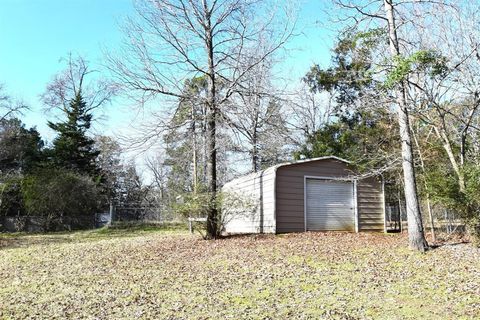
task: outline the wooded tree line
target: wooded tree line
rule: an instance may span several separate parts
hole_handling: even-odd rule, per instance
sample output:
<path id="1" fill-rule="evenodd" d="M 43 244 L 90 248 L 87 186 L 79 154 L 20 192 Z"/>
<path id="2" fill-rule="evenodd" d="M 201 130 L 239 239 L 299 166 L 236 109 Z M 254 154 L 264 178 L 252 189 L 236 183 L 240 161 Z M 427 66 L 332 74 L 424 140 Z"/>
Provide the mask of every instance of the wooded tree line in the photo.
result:
<path id="1" fill-rule="evenodd" d="M 431 226 L 434 232 L 434 218 L 431 213 L 434 204 L 455 210 L 463 219 L 474 236 L 478 237 L 479 210 L 477 189 L 478 179 L 477 147 L 478 99 L 478 73 L 479 67 L 478 40 L 478 5 L 464 2 L 437 2 L 425 1 L 409 2 L 385 0 L 376 2 L 335 1 L 341 19 L 352 22 L 339 37 L 331 67 L 325 70 L 315 65 L 307 75 L 306 79 L 314 90 L 325 91 L 334 96 L 343 116 L 334 126 L 352 128 L 352 120 L 357 127 L 367 143 L 373 150 L 365 152 L 357 149 L 363 145 L 352 141 L 351 132 L 333 129 L 339 135 L 332 140 L 345 144 L 347 148 L 336 146 L 344 152 L 350 152 L 350 158 L 365 163 L 367 168 L 380 168 L 399 185 L 403 185 L 408 217 L 410 241 L 411 246 L 422 251 L 426 249 L 427 245 L 422 230 L 421 202 L 425 203 Z M 332 128 L 328 127 L 311 144 L 315 149 L 324 146 L 325 134 L 328 138 Z M 396 158 L 402 164 L 403 179 L 394 178 Z M 397 121 L 391 122 L 392 108 L 395 104 L 397 108 Z"/>
<path id="2" fill-rule="evenodd" d="M 476 228 L 478 217 L 474 195 L 467 195 L 466 176 L 474 174 L 467 163 L 474 160 L 475 141 L 477 116 L 478 26 L 478 7 L 473 3 L 442 1 L 333 1 L 329 10 L 339 29 L 330 67 L 314 65 L 303 80 L 307 90 L 292 90 L 292 86 L 281 89 L 280 81 L 275 75 L 275 67 L 281 62 L 283 46 L 294 36 L 295 22 L 277 2 L 221 1 L 204 2 L 170 1 L 142 1 L 137 7 L 139 19 L 131 20 L 126 27 L 128 40 L 121 58 L 110 56 L 111 68 L 118 85 L 136 98 L 143 108 L 150 97 L 170 96 L 172 117 L 157 119 L 154 134 L 142 136 L 144 142 L 150 138 L 167 137 L 164 164 L 175 163 L 171 166 L 174 179 L 181 176 L 185 178 L 179 189 L 184 192 L 198 191 L 200 182 L 212 198 L 209 216 L 209 237 L 215 237 L 219 231 L 215 223 L 218 213 L 214 206 L 217 189 L 232 173 L 232 162 L 245 155 L 252 172 L 283 160 L 332 154 L 349 158 L 366 171 L 382 172 L 404 188 L 411 247 L 423 251 L 427 248 L 420 206 L 426 199 L 430 206 L 436 203 L 458 209 L 472 229 Z M 455 183 L 437 180 L 441 177 L 455 178 Z M 258 22 L 259 12 L 265 13 L 268 18 Z M 445 170 L 451 171 L 454 175 L 445 175 Z"/>
<path id="3" fill-rule="evenodd" d="M 32 216 L 41 217 L 46 230 L 70 228 L 92 227 L 95 213 L 107 210 L 110 203 L 138 202 L 144 200 L 146 192 L 133 164 L 125 163 L 122 159 L 122 151 L 118 142 L 108 136 L 94 136 L 89 132 L 93 121 L 93 111 L 108 102 L 114 92 L 107 85 L 88 79 L 92 72 L 84 58 L 71 56 L 66 60 L 67 68 L 56 75 L 48 85 L 42 99 L 46 108 L 59 110 L 51 116 L 59 119 L 54 121 L 48 121 L 48 125 L 56 134 L 54 140 L 47 145 L 35 128 L 27 128 L 20 119 L 22 110 L 27 106 L 20 108 L 5 92 L 2 107 L 3 114 L 0 125 L 0 216 L 19 217 Z"/>
<path id="4" fill-rule="evenodd" d="M 405 199 L 411 247 L 424 252 L 428 247 L 423 230 L 426 219 L 433 225 L 432 207 L 439 206 L 457 211 L 474 236 L 479 234 L 479 205 L 478 198 L 479 170 L 477 137 L 480 126 L 478 122 L 480 54 L 478 50 L 479 6 L 472 1 L 418 1 L 388 0 L 366 1 L 332 0 L 325 8 L 337 29 L 330 65 L 313 65 L 297 86 L 284 82 L 278 71 L 287 54 L 286 45 L 297 35 L 295 11 L 293 4 L 277 1 L 224 0 L 220 1 L 144 0 L 135 2 L 136 15 L 129 18 L 123 26 L 125 37 L 122 48 L 106 55 L 105 61 L 110 77 L 109 82 L 98 83 L 91 91 L 104 94 L 87 100 L 86 113 L 92 112 L 108 100 L 111 89 L 129 99 L 133 109 L 149 114 L 150 122 L 139 125 L 136 136 L 125 139 L 130 147 L 143 150 L 154 147 L 161 151 L 145 159 L 152 182 L 150 186 L 162 203 L 172 206 L 182 197 L 190 199 L 200 194 L 208 217 L 207 236 L 214 239 L 221 231 L 217 193 L 221 185 L 238 174 L 258 170 L 283 161 L 327 155 L 334 155 L 350 159 L 363 172 L 381 173 L 402 190 Z M 63 96 L 62 90 L 53 90 L 52 106 L 61 108 L 79 98 L 74 95 L 58 100 L 55 95 Z M 59 136 L 53 146 L 66 147 Z M 52 124 L 57 131 L 69 124 Z M 56 166 L 66 165 L 57 159 Z"/>

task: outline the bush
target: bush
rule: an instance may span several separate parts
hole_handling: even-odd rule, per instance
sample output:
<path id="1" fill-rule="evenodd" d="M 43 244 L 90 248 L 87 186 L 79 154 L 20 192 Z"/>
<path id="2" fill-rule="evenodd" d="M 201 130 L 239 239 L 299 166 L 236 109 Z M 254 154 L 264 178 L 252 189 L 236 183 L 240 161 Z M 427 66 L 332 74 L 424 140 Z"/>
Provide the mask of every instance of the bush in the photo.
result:
<path id="1" fill-rule="evenodd" d="M 219 237 L 223 233 L 225 225 L 232 219 L 236 218 L 240 215 L 250 215 L 256 211 L 257 206 L 254 200 L 236 193 L 226 192 L 219 192 L 217 194 L 215 206 L 217 209 L 217 218 L 214 222 L 218 233 L 215 237 Z M 209 204 L 211 200 L 211 195 L 208 193 L 188 193 L 181 197 L 181 201 L 176 204 L 174 208 L 178 214 L 186 218 L 204 218 L 208 216 Z M 206 230 L 206 222 L 198 223 L 196 224 L 200 224 L 202 230 Z"/>
<path id="2" fill-rule="evenodd" d="M 22 192 L 22 176 L 12 176 L 10 177 L 6 177 L 0 185 L 0 216 L 19 216 L 25 214 L 24 210 L 24 206 Z"/>
<path id="3" fill-rule="evenodd" d="M 466 203 L 463 218 L 467 227 L 469 233 L 472 239 L 472 241 L 475 245 L 480 246 L 480 167 L 476 166 L 472 166 L 465 169 L 466 186 L 465 195 L 465 201 Z"/>
<path id="4" fill-rule="evenodd" d="M 69 225 L 76 225 L 79 227 L 90 227 L 93 221 L 95 211 L 99 208 L 100 198 L 100 193 L 96 185 L 90 177 L 77 174 L 66 170 L 54 169 L 44 169 L 25 177 L 22 182 L 22 191 L 25 210 L 28 215 L 42 216 L 45 220 L 45 228 L 50 231 L 53 226 L 51 222 L 62 223 L 63 218 L 67 218 Z"/>
<path id="5" fill-rule="evenodd" d="M 463 172 L 466 186 L 465 191 L 461 193 L 456 175 L 452 171 L 446 174 L 444 170 L 438 169 L 429 173 L 426 178 L 429 186 L 429 192 L 433 203 L 438 203 L 458 214 L 462 221 L 464 223 L 473 243 L 480 246 L 480 167 L 473 165 L 466 165 Z"/>
<path id="6" fill-rule="evenodd" d="M 207 193 L 186 193 L 178 198 L 176 203 L 173 206 L 174 210 L 182 217 L 187 218 L 192 217 L 197 218 L 202 217 L 206 217 L 208 213 L 209 204 L 210 200 L 210 195 Z"/>

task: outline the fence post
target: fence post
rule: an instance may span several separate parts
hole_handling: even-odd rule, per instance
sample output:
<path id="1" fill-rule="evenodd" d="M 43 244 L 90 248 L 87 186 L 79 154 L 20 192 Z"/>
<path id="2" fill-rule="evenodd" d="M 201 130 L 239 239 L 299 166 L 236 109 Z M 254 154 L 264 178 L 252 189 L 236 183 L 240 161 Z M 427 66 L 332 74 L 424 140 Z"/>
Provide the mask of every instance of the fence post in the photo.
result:
<path id="1" fill-rule="evenodd" d="M 113 200 L 112 202 L 111 200 L 109 209 L 110 219 L 110 223 L 111 225 L 114 221 L 115 217 L 115 208 L 113 204 Z"/>

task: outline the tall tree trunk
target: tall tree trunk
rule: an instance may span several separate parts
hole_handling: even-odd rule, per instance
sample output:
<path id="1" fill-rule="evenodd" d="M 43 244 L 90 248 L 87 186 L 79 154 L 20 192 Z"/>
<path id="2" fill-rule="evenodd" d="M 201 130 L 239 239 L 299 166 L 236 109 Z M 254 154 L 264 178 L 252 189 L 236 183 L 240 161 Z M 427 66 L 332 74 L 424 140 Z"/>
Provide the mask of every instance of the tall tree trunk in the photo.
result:
<path id="1" fill-rule="evenodd" d="M 207 230 L 206 238 L 213 239 L 218 236 L 218 219 L 217 196 L 217 160 L 216 137 L 216 126 L 218 115 L 218 110 L 216 102 L 216 84 L 215 77 L 214 54 L 213 36 L 211 26 L 211 13 L 207 7 L 206 1 L 204 1 L 204 12 L 206 19 L 205 31 L 206 37 L 206 49 L 208 56 L 208 96 L 207 100 L 208 110 L 207 131 L 208 139 L 208 163 L 207 167 L 208 173 L 208 186 L 210 197 L 208 206 L 207 223 Z"/>
<path id="2" fill-rule="evenodd" d="M 217 110 L 216 106 L 210 106 L 210 109 L 207 129 L 208 131 L 208 161 L 207 165 L 208 177 L 208 189 L 210 196 L 208 207 L 207 224 L 207 238 L 212 239 L 218 237 L 218 216 L 217 218 L 218 213 L 216 199 L 217 201 L 217 170 L 216 131 L 216 126 Z"/>
<path id="3" fill-rule="evenodd" d="M 208 167 L 207 169 L 208 157 L 208 142 L 209 138 L 207 136 L 207 131 L 208 111 L 208 107 L 206 104 L 202 106 L 202 115 L 201 130 L 202 144 L 201 142 L 202 148 L 202 172 L 201 179 L 202 183 L 206 186 L 208 181 L 207 176 Z"/>
<path id="4" fill-rule="evenodd" d="M 194 194 L 196 194 L 198 190 L 198 164 L 197 143 L 196 126 L 195 105 L 194 103 L 191 103 L 191 121 L 192 121 L 191 125 L 192 147 L 192 157 L 193 167 L 192 178 L 193 190 Z"/>
<path id="5" fill-rule="evenodd" d="M 460 164 L 462 167 L 462 169 L 464 165 L 466 160 L 466 145 L 467 133 L 465 128 L 461 133 L 460 150 Z"/>
<path id="6" fill-rule="evenodd" d="M 436 242 L 436 238 L 435 225 L 433 213 L 431 205 L 430 196 L 426 179 L 424 177 L 424 184 L 426 200 L 427 207 L 430 223 L 430 228 L 432 236 L 432 242 L 434 243 Z M 412 134 L 413 138 L 415 142 L 415 145 L 418 151 L 421 167 L 422 171 L 425 176 L 426 172 L 426 168 L 420 145 L 414 130 L 413 131 L 413 127 L 411 127 L 410 130 Z"/>
<path id="7" fill-rule="evenodd" d="M 423 226 L 416 186 L 415 170 L 413 160 L 413 155 L 411 138 L 411 134 L 409 128 L 409 117 L 406 98 L 406 90 L 405 83 L 402 82 L 398 87 L 396 94 L 398 109 L 398 117 L 402 150 L 402 164 L 404 176 L 404 189 L 406 204 L 409 241 L 410 248 L 423 252 L 429 247 L 424 235 Z M 393 0 L 384 0 L 384 6 L 388 23 L 390 50 L 392 57 L 400 55 L 399 45 L 393 8 Z"/>
<path id="8" fill-rule="evenodd" d="M 440 129 L 434 125 L 434 129 L 437 135 L 437 137 L 443 141 L 443 146 L 447 154 L 451 164 L 454 171 L 457 176 L 458 180 L 459 189 L 461 193 L 464 193 L 466 188 L 465 184 L 465 180 L 463 172 L 463 168 L 459 164 L 455 156 L 450 140 L 445 132 L 444 128 Z M 461 162 L 463 158 L 462 156 Z"/>
<path id="9" fill-rule="evenodd" d="M 252 168 L 253 172 L 257 172 L 259 168 L 258 163 L 258 149 L 257 144 L 258 142 L 256 128 L 255 128 L 253 133 L 252 136 L 252 159 L 251 157 L 252 163 Z"/>

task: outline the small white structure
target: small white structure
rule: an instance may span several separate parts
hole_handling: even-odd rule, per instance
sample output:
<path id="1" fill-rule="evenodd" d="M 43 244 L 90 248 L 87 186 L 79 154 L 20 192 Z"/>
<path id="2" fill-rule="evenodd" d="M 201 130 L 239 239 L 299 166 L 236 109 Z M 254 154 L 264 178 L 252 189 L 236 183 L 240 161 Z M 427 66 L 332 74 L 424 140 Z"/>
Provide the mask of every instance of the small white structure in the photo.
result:
<path id="1" fill-rule="evenodd" d="M 376 176 L 358 180 L 354 171 L 348 161 L 334 156 L 329 156 L 293 162 L 284 163 L 233 180 L 224 185 L 221 191 L 233 200 L 226 199 L 223 210 L 225 233 L 277 233 L 311 231 L 385 231 L 385 219 L 383 181 Z"/>
<path id="2" fill-rule="evenodd" d="M 225 199 L 226 205 L 235 207 L 223 208 L 223 211 L 227 211 L 225 219 L 225 232 L 230 233 L 276 233 L 275 214 L 275 179 L 276 167 L 271 167 L 265 170 L 247 175 L 233 180 L 225 184 L 222 190 L 231 199 Z"/>

